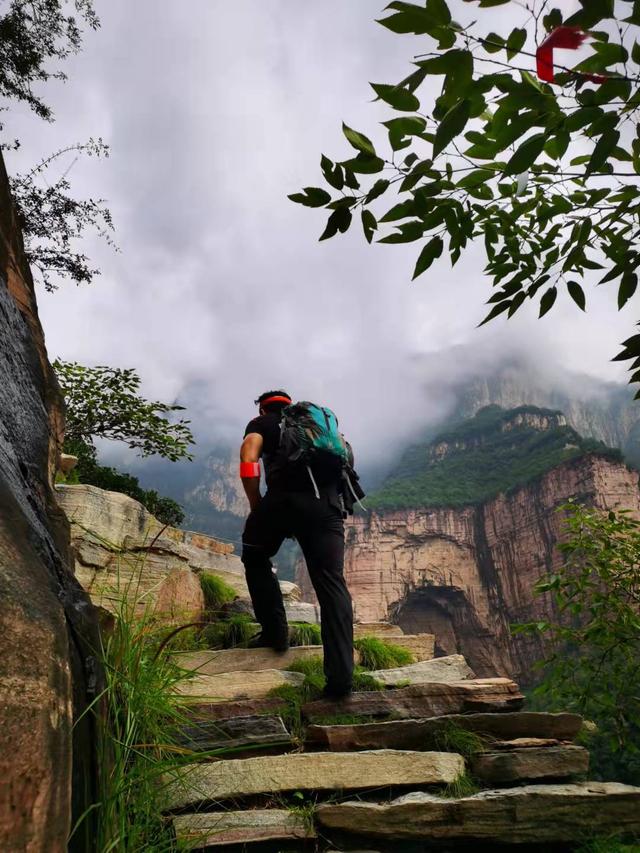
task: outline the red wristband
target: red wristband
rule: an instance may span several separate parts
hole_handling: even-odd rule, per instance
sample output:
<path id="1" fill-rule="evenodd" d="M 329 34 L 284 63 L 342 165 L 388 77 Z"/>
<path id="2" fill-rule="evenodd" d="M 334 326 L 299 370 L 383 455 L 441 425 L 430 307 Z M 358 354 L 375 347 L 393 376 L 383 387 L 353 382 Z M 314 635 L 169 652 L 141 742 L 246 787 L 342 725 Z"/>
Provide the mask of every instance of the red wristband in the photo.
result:
<path id="1" fill-rule="evenodd" d="M 240 462 L 240 476 L 242 479 L 259 478 L 260 476 L 260 464 L 257 462 Z"/>

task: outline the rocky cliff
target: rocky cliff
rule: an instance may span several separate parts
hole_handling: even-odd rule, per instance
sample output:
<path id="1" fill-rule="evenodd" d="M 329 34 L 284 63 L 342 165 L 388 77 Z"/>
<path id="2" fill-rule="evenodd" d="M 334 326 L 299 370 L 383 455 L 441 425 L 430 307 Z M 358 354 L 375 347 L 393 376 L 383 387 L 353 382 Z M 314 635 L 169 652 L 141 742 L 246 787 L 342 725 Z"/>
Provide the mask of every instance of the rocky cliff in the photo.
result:
<path id="1" fill-rule="evenodd" d="M 76 819 L 95 797 L 93 760 L 95 739 L 90 715 L 84 713 L 100 688 L 99 675 L 92 651 L 97 646 L 97 626 L 89 600 L 69 569 L 68 526 L 53 497 L 52 483 L 61 444 L 62 400 L 47 355 L 37 311 L 33 283 L 25 258 L 15 211 L 11 201 L 4 164 L 0 156 L 0 406 L 0 636 L 2 647 L 0 657 L 0 850 L 65 852 L 72 819 L 72 798 Z M 82 850 L 80 832 L 75 839 Z"/>
<path id="2" fill-rule="evenodd" d="M 557 546 L 562 530 L 562 515 L 557 509 L 572 496 L 604 509 L 625 507 L 640 513 L 638 473 L 617 462 L 590 455 L 564 463 L 543 475 L 538 481 L 477 506 L 396 510 L 355 517 L 348 526 L 345 572 L 359 621 L 392 620 L 409 633 L 429 632 L 438 636 L 439 654 L 463 653 L 477 675 L 498 673 L 529 681 L 533 662 L 543 653 L 535 638 L 510 635 L 509 623 L 546 618 L 552 608 L 551 599 L 533 595 L 533 585 L 540 576 L 560 564 Z M 297 579 L 304 586 L 304 573 Z"/>

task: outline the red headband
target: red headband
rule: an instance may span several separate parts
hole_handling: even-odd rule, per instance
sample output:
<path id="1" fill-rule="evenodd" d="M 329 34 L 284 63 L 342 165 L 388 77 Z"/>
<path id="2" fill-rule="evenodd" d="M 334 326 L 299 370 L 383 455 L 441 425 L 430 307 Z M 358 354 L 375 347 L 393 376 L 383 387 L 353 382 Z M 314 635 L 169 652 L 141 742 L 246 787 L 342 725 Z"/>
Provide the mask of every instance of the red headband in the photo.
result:
<path id="1" fill-rule="evenodd" d="M 291 404 L 292 402 L 291 398 L 284 396 L 279 395 L 275 395 L 264 400 L 260 401 L 260 406 L 263 407 L 272 403 L 278 402 L 282 402 L 287 404 Z"/>

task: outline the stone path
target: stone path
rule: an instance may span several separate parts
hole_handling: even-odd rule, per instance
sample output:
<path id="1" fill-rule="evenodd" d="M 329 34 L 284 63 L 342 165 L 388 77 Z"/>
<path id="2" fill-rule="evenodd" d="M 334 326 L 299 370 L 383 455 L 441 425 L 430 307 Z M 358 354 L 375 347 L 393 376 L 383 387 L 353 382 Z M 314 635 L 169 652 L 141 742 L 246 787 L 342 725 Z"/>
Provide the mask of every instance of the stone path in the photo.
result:
<path id="1" fill-rule="evenodd" d="M 477 679 L 459 654 L 430 660 L 423 655 L 434 645 L 431 634 L 408 639 L 397 626 L 376 623 L 356 627 L 356 637 L 374 636 L 400 646 L 408 640 L 422 651 L 413 664 L 386 671 L 371 671 L 382 689 L 356 693 L 339 703 L 318 699 L 302 705 L 294 728 L 281 718 L 294 719 L 285 699 L 271 693 L 275 686 L 299 687 L 305 676 L 286 668 L 319 655 L 321 647 L 296 647 L 281 656 L 264 649 L 180 653 L 174 657 L 195 676 L 182 690 L 189 697 L 192 720 L 180 733 L 180 745 L 193 752 L 193 761 L 164 781 L 165 810 L 184 849 L 303 851 L 342 853 L 376 849 L 413 852 L 417 842 L 446 841 L 448 851 L 481 845 L 533 843 L 543 853 L 549 845 L 623 832 L 640 834 L 640 789 L 618 784 L 582 781 L 588 772 L 588 750 L 573 743 L 583 723 L 576 714 L 553 714 L 521 710 L 525 699 L 514 682 L 506 678 Z"/>

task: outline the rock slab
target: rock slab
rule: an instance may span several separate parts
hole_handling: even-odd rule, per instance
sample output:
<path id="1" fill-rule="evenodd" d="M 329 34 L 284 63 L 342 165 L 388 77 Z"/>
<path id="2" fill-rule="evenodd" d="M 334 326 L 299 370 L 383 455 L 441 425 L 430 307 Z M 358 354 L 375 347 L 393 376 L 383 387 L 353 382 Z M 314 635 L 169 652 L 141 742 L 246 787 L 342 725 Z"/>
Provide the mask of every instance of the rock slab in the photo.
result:
<path id="1" fill-rule="evenodd" d="M 188 849 L 236 844 L 245 844 L 276 840 L 301 840 L 315 837 L 313 826 L 300 815 L 285 809 L 233 811 L 178 815 L 173 818 L 173 824 L 177 840 L 189 845 Z"/>
<path id="2" fill-rule="evenodd" d="M 489 790 L 466 798 L 448 799 L 422 792 L 411 793 L 387 803 L 352 802 L 322 805 L 317 812 L 317 820 L 323 827 L 360 835 L 390 839 L 439 839 L 485 841 L 508 844 L 545 843 L 588 840 L 601 835 L 640 833 L 640 788 L 615 783 L 586 782 L 576 784 L 554 785 L 532 785 L 503 790 Z"/>
<path id="3" fill-rule="evenodd" d="M 479 679 L 450 683 L 438 683 L 420 684 L 392 690 L 360 692 L 338 702 L 321 699 L 304 705 L 302 711 L 306 719 L 334 714 L 338 711 L 342 713 L 363 716 L 383 717 L 392 714 L 397 717 L 407 719 L 477 711 L 505 712 L 519 709 L 525 700 L 514 681 L 504 678 L 491 679 Z"/>
<path id="4" fill-rule="evenodd" d="M 277 716 L 255 715 L 224 720 L 203 720 L 181 728 L 176 738 L 177 743 L 184 748 L 196 752 L 209 752 L 221 750 L 234 750 L 234 758 L 240 757 L 237 753 L 245 751 L 249 754 L 258 750 L 272 750 L 276 748 L 285 749 L 291 745 L 292 739 L 281 718 Z"/>
<path id="5" fill-rule="evenodd" d="M 586 774 L 589 764 L 589 753 L 585 748 L 573 745 L 520 748 L 476 754 L 469 760 L 472 775 L 488 785 L 501 785 L 529 781 L 533 782 L 544 779 L 561 779 Z"/>
<path id="6" fill-rule="evenodd" d="M 462 655 L 450 655 L 404 666 L 385 670 L 376 670 L 365 673 L 388 686 L 392 687 L 408 682 L 412 684 L 423 684 L 435 682 L 446 683 L 457 682 L 475 678 L 474 674 Z"/>
<path id="7" fill-rule="evenodd" d="M 288 791 L 362 790 L 378 786 L 446 784 L 453 782 L 464 772 L 464 759 L 454 753 L 377 750 L 357 753 L 297 753 L 273 757 L 260 757 L 185 766 L 167 783 L 167 810 L 180 809 L 213 800 L 218 801 L 230 798 Z"/>
<path id="8" fill-rule="evenodd" d="M 240 648 L 216 651 L 183 652 L 174 654 L 172 658 L 177 664 L 185 669 L 195 671 L 200 675 L 214 675 L 222 673 L 245 671 L 261 671 L 269 669 L 285 669 L 294 662 L 316 657 L 322 657 L 323 651 L 323 646 L 298 646 L 290 648 L 286 653 L 278 653 L 268 648 L 246 649 Z"/>
<path id="9" fill-rule="evenodd" d="M 216 675 L 197 675 L 189 680 L 181 681 L 177 691 L 182 695 L 200 703 L 211 703 L 261 698 L 266 697 L 275 688 L 285 685 L 300 686 L 304 680 L 304 675 L 300 673 L 272 670 L 266 670 L 258 672 L 239 672 L 223 673 Z"/>
<path id="10" fill-rule="evenodd" d="M 475 714 L 455 714 L 423 719 L 394 720 L 385 722 L 327 726 L 313 725 L 308 727 L 306 733 L 309 743 L 336 751 L 381 748 L 409 749 L 418 750 L 428 748 L 438 734 L 450 727 L 462 728 L 488 737 L 512 740 L 518 738 L 551 738 L 555 740 L 572 740 L 581 729 L 582 717 L 576 714 L 562 713 L 522 712 Z"/>

